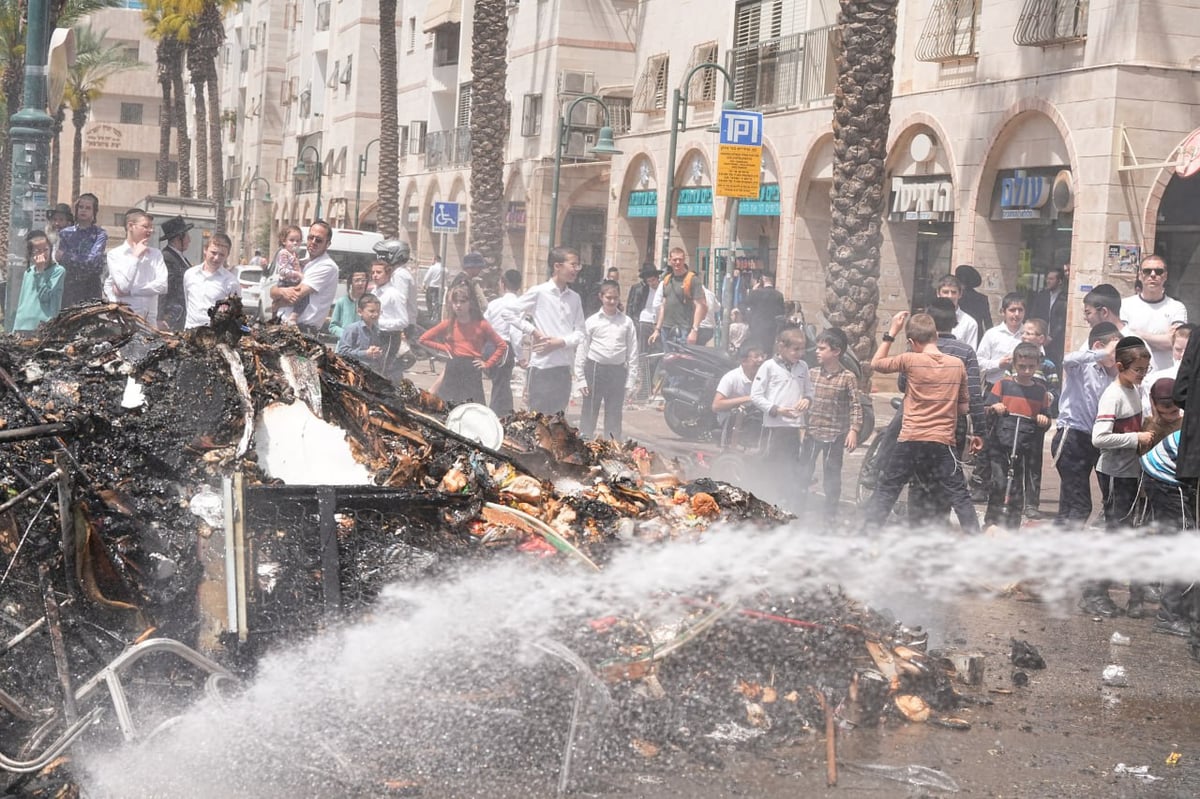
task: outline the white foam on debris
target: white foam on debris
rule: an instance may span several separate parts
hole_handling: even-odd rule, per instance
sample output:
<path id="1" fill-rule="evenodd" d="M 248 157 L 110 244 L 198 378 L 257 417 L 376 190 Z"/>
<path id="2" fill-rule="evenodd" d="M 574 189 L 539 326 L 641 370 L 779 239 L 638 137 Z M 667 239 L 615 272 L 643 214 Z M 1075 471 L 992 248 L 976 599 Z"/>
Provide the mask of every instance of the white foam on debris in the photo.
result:
<path id="1" fill-rule="evenodd" d="M 291 404 L 275 403 L 265 408 L 259 416 L 255 434 L 258 462 L 270 477 L 282 480 L 289 485 L 362 485 L 371 483 L 369 471 L 354 459 L 344 430 L 315 416 L 305 403 L 297 402 Z"/>

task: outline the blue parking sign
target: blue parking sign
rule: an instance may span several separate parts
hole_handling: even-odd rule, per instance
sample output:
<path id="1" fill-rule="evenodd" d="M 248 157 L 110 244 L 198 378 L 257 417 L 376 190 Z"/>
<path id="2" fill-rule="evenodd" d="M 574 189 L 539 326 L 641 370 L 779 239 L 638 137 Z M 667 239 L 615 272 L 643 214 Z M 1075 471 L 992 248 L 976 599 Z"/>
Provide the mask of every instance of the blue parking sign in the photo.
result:
<path id="1" fill-rule="evenodd" d="M 455 234 L 459 232 L 460 205 L 455 202 L 434 202 L 431 218 L 433 233 L 450 233 Z"/>
<path id="2" fill-rule="evenodd" d="M 720 130 L 720 144 L 728 144 L 761 147 L 763 136 L 763 114 L 758 112 L 737 110 L 724 110 L 721 115 Z"/>

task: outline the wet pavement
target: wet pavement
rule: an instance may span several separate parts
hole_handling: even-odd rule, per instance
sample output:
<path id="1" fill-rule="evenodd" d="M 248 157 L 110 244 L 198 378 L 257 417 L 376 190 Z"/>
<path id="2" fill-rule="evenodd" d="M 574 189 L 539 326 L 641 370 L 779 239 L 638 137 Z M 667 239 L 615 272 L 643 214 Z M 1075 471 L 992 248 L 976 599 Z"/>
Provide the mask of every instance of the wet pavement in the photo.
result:
<path id="1" fill-rule="evenodd" d="M 963 731 L 892 721 L 881 727 L 842 730 L 839 736 L 840 773 L 837 788 L 827 788 L 823 736 L 785 748 L 730 748 L 717 763 L 699 763 L 680 752 L 664 751 L 654 758 L 633 761 L 628 771 L 596 775 L 591 794 L 618 797 L 656 797 L 921 796 L 968 795 L 994 797 L 1187 797 L 1200 795 L 1200 664 L 1189 658 L 1185 639 L 1152 632 L 1153 619 L 1095 619 L 1080 614 L 1070 600 L 1048 605 L 1036 599 L 1034 588 L 1014 596 L 995 596 L 996 587 L 982 586 L 984 597 L 938 601 L 919 596 L 896 596 L 894 611 L 908 624 L 930 631 L 930 648 L 948 648 L 985 655 L 984 685 L 960 690 L 993 700 L 990 706 L 967 707 L 954 714 L 972 725 Z M 713 445 L 684 442 L 667 430 L 660 411 L 648 406 L 626 410 L 625 433 L 657 450 L 690 459 L 698 471 L 718 453 Z M 497 774 L 484 790 L 471 781 L 444 784 L 447 795 L 504 797 L 554 795 L 554 785 Z M 1016 686 L 1009 656 L 1011 638 L 1026 640 L 1038 648 L 1048 665 L 1043 671 L 1024 670 L 1029 683 Z M 1057 476 L 1047 457 L 1041 510 L 1050 517 L 1056 508 Z M 902 771 L 912 764 L 942 771 L 952 784 L 907 781 Z M 865 446 L 846 460 L 844 500 L 851 499 Z M 1102 672 L 1112 664 L 1125 668 L 1127 687 L 1105 686 Z M 1027 526 L 1013 536 L 1012 546 L 1020 546 L 1020 536 L 1049 536 L 1053 529 L 1042 523 Z M 891 417 L 890 395 L 875 395 L 880 427 Z M 858 767 L 863 764 L 894 767 L 896 781 Z M 1123 774 L 1121 765 L 1148 768 L 1148 777 Z M 420 372 L 409 376 L 424 386 L 433 378 Z M 1129 639 L 1129 645 L 1112 645 L 1114 631 Z M 567 417 L 579 418 L 575 404 Z M 1122 591 L 1113 595 L 1122 604 Z"/>

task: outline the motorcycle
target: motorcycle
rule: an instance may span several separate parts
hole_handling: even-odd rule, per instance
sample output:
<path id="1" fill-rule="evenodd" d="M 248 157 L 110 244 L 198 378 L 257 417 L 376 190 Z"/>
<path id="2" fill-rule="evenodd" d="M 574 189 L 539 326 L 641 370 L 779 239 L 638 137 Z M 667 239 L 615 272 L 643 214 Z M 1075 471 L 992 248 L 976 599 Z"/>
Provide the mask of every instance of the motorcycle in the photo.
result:
<path id="1" fill-rule="evenodd" d="M 710 439 L 722 429 L 711 407 L 721 377 L 732 369 L 739 366 L 739 362 L 713 348 L 686 344 L 667 344 L 661 365 L 663 384 L 661 392 L 665 400 L 664 419 L 670 430 L 686 440 L 693 441 Z M 875 416 L 870 393 L 860 391 L 859 398 L 863 407 L 864 421 L 860 441 L 867 441 L 874 430 Z M 851 351 L 842 354 L 842 365 L 861 381 L 863 372 L 861 364 Z M 812 369 L 816 363 L 815 348 L 815 335 L 809 335 L 810 347 L 804 359 Z"/>

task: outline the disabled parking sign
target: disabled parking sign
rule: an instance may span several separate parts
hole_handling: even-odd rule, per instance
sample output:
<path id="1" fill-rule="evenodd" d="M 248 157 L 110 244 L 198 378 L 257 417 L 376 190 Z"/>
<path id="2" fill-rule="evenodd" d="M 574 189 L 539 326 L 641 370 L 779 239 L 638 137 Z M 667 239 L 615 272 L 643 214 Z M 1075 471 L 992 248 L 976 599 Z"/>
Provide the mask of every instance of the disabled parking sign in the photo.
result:
<path id="1" fill-rule="evenodd" d="M 456 234 L 459 232 L 460 208 L 459 202 L 434 202 L 431 216 L 432 232 Z"/>

